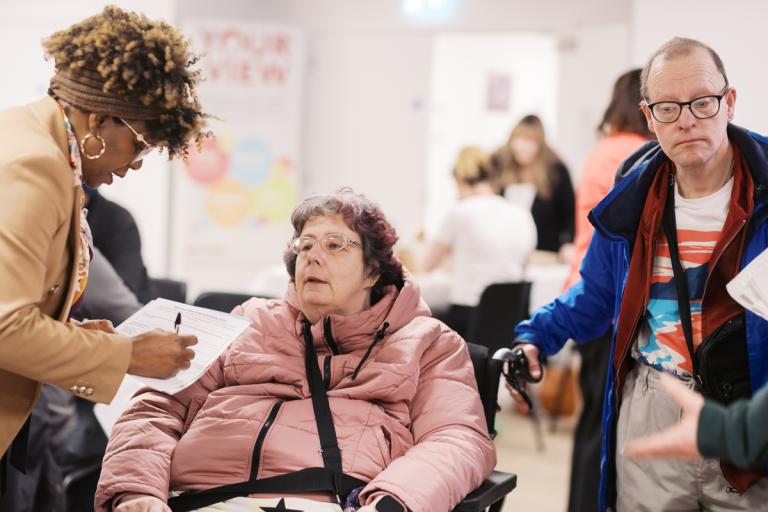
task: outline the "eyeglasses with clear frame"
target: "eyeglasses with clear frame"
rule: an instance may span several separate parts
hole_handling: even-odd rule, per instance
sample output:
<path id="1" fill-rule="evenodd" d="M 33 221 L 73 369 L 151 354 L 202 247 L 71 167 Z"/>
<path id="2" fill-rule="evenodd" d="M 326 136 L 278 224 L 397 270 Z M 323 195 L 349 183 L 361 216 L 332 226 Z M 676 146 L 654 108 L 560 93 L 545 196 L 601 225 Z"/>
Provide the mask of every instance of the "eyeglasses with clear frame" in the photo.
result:
<path id="1" fill-rule="evenodd" d="M 336 254 L 341 252 L 349 245 L 357 247 L 361 247 L 361 242 L 350 239 L 345 235 L 340 233 L 330 233 L 318 239 L 313 237 L 304 236 L 295 239 L 291 242 L 290 247 L 293 252 L 298 255 L 307 255 L 312 249 L 316 242 L 320 242 L 321 248 L 328 254 Z"/>
<path id="2" fill-rule="evenodd" d="M 678 120 L 682 112 L 683 107 L 687 106 L 693 116 L 699 119 L 707 119 L 713 117 L 719 113 L 722 98 L 729 92 L 730 88 L 727 84 L 724 90 L 720 95 L 709 95 L 696 98 L 686 102 L 668 101 L 662 101 L 653 103 L 649 103 L 645 100 L 647 106 L 650 110 L 654 119 L 661 123 L 672 123 Z"/>
<path id="3" fill-rule="evenodd" d="M 137 154 L 129 164 L 134 164 L 144 158 L 155 149 L 155 146 L 151 145 L 142 134 L 133 128 L 126 120 L 121 117 L 117 117 L 133 134 L 140 145 L 141 146 L 137 145 Z"/>

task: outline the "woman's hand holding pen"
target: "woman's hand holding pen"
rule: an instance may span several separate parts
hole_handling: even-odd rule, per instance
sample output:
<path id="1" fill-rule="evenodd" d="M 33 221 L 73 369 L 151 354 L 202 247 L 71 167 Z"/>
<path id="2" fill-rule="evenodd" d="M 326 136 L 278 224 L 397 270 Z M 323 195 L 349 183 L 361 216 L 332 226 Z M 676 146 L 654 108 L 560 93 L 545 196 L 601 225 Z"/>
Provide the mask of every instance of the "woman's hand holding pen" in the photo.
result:
<path id="1" fill-rule="evenodd" d="M 195 352 L 188 347 L 197 344 L 197 336 L 189 335 L 182 336 L 171 332 L 156 330 L 133 337 L 133 346 L 130 363 L 128 369 L 129 374 L 146 377 L 161 378 L 169 378 L 173 376 L 180 370 L 189 368 Z"/>

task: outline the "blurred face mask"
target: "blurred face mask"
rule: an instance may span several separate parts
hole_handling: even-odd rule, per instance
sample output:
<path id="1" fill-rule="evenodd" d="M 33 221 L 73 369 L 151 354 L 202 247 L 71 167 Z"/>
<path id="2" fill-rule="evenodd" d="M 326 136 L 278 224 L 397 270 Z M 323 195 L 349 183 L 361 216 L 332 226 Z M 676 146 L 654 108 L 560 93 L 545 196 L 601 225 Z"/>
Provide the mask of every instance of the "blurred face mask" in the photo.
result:
<path id="1" fill-rule="evenodd" d="M 518 136 L 513 138 L 510 142 L 510 149 L 516 160 L 522 165 L 527 165 L 533 162 L 540 152 L 540 147 L 537 141 L 531 138 L 522 136 Z"/>

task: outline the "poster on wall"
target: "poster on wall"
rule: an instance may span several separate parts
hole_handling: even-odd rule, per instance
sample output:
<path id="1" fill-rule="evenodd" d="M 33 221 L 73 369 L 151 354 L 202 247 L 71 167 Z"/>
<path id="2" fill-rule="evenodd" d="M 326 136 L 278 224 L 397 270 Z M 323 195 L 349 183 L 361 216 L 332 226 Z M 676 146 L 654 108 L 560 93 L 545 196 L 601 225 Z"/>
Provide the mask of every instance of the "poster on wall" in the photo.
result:
<path id="1" fill-rule="evenodd" d="M 202 56 L 200 66 L 205 78 L 198 92 L 205 110 L 216 117 L 208 122 L 215 136 L 206 140 L 200 153 L 192 153 L 186 163 L 176 164 L 173 187 L 173 274 L 186 280 L 193 289 L 250 291 L 248 287 L 260 269 L 280 261 L 290 230 L 289 215 L 298 198 L 304 50 L 302 34 L 296 29 L 282 25 L 250 22 L 191 19 L 184 23 L 183 31 L 192 38 L 195 51 Z"/>

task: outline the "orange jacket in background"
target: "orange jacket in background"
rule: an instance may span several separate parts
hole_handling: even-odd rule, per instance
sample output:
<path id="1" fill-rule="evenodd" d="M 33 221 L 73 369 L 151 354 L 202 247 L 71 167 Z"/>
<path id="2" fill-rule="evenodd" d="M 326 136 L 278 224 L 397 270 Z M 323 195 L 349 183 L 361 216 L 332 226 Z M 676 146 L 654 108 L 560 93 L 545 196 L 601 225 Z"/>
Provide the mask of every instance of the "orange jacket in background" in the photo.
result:
<path id="1" fill-rule="evenodd" d="M 588 219 L 588 214 L 607 194 L 613 186 L 615 174 L 620 164 L 640 146 L 649 140 L 638 134 L 630 132 L 621 132 L 603 137 L 589 155 L 583 169 L 576 195 L 576 229 L 574 241 L 574 250 L 571 262 L 571 271 L 564 287 L 566 290 L 580 279 L 579 270 L 581 263 L 593 234 L 594 229 Z"/>

